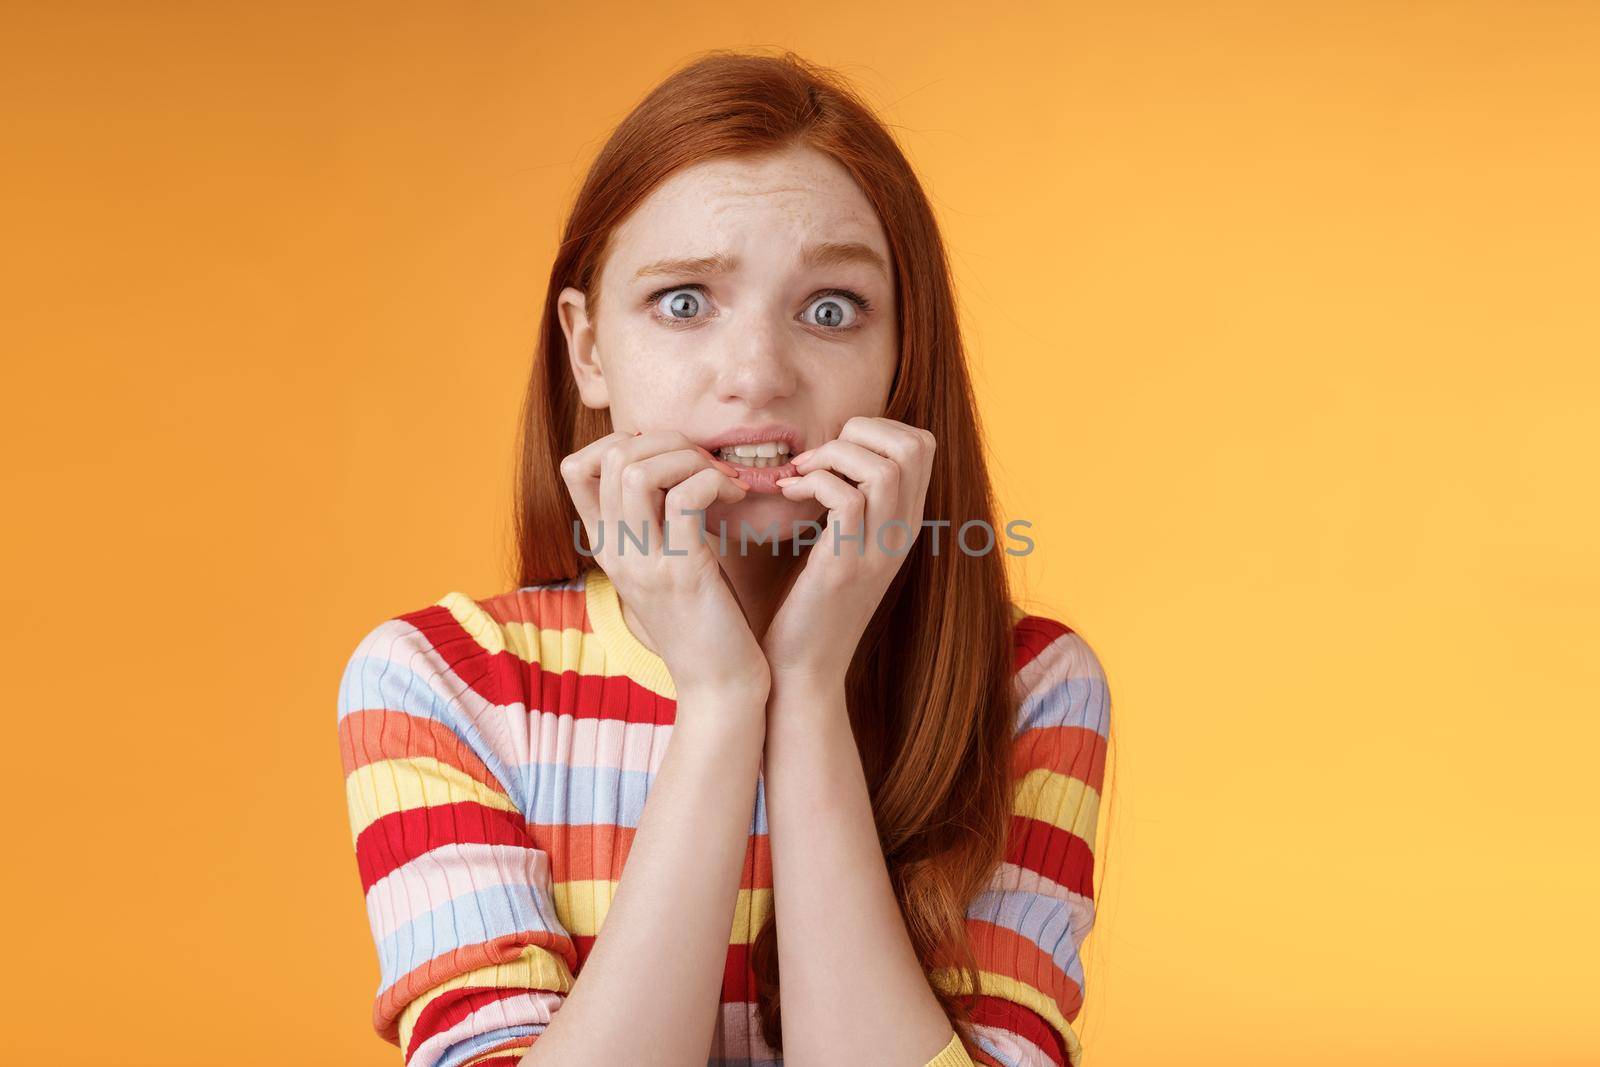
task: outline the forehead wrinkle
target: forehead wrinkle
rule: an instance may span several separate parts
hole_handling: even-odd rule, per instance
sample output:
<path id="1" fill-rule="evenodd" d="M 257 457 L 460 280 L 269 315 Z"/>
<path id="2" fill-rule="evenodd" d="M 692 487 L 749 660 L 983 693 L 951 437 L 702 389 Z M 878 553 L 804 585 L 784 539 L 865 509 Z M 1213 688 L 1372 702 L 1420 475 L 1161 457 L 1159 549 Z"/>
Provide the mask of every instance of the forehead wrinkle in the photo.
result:
<path id="1" fill-rule="evenodd" d="M 855 263 L 860 263 L 874 268 L 885 277 L 889 277 L 888 265 L 880 253 L 863 242 L 845 241 L 841 242 L 819 242 L 806 245 L 801 251 L 800 261 L 805 267 L 816 268 Z M 726 251 L 718 251 L 707 255 L 665 259 L 641 266 L 634 275 L 635 281 L 645 277 L 665 275 L 714 276 L 738 271 L 741 261 L 739 257 Z"/>

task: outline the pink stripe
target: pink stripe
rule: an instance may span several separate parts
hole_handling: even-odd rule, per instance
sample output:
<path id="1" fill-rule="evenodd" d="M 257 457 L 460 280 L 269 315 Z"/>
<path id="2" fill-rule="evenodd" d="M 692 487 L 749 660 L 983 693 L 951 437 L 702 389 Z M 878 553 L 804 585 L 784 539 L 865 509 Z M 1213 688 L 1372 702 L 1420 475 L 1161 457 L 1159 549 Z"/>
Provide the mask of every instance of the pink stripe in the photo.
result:
<path id="1" fill-rule="evenodd" d="M 1054 639 L 1037 653 L 1033 658 L 1014 673 L 1014 686 L 1023 694 L 1031 693 L 1045 684 L 1054 684 L 1070 677 L 1072 666 L 1078 663 L 1079 658 L 1073 645 L 1080 640 L 1075 633 L 1065 633 Z"/>
<path id="2" fill-rule="evenodd" d="M 562 994 L 542 991 L 531 991 L 520 995 L 503 997 L 470 1014 L 455 1025 L 429 1038 L 419 1045 L 408 1062 L 407 1067 L 434 1067 L 452 1044 L 506 1027 L 529 1025 L 547 1026 L 564 999 Z"/>
<path id="3" fill-rule="evenodd" d="M 1014 889 L 1036 893 L 1065 901 L 1070 909 L 1073 931 L 1082 933 L 1085 938 L 1095 916 L 1095 905 L 1093 900 L 1066 887 L 1030 869 L 1008 862 L 1003 862 L 991 878 L 990 887 L 999 890 Z"/>
<path id="4" fill-rule="evenodd" d="M 754 1060 L 776 1060 L 777 1055 L 760 1035 L 758 1010 L 755 1005 L 748 1002 L 721 1003 L 710 1051 L 711 1060 L 724 1059 L 739 1063 L 747 1057 Z"/>
<path id="5" fill-rule="evenodd" d="M 979 1035 L 996 1045 L 1007 1061 L 1023 1064 L 1055 1064 L 1055 1058 L 1028 1039 L 1011 1031 L 992 1026 L 974 1024 L 972 1028 L 975 1036 Z"/>
<path id="6" fill-rule="evenodd" d="M 425 681 L 439 698 L 469 723 L 503 765 L 512 766 L 527 762 L 528 757 L 524 745 L 519 745 L 517 739 L 528 737 L 525 727 L 527 715 L 523 705 L 504 706 L 490 701 L 468 685 L 452 668 L 448 659 L 432 645 L 427 634 L 418 631 L 413 638 L 389 642 L 380 649 L 370 649 L 370 654 L 387 659 L 398 667 L 412 672 Z M 422 702 L 416 699 L 413 704 L 420 706 Z"/>
<path id="7" fill-rule="evenodd" d="M 457 897 L 463 897 L 480 890 L 503 885 L 531 885 L 537 888 L 552 885 L 548 853 L 509 845 L 451 844 L 430 851 L 397 869 L 373 885 L 367 894 L 367 911 L 376 939 L 381 940 L 407 923 Z"/>
<path id="8" fill-rule="evenodd" d="M 534 712 L 537 719 L 536 739 L 532 747 L 538 762 L 573 767 L 591 767 L 656 773 L 662 764 L 672 729 L 671 725 L 657 725 L 649 723 L 625 723 L 619 719 Z"/>

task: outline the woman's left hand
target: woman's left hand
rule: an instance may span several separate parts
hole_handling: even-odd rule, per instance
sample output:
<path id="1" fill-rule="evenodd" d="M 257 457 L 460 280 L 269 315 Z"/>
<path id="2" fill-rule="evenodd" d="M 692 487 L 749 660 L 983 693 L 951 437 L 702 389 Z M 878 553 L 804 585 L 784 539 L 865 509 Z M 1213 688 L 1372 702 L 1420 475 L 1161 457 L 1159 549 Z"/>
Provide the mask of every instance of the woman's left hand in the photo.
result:
<path id="1" fill-rule="evenodd" d="M 846 421 L 839 436 L 795 458 L 800 475 L 779 487 L 789 500 L 814 499 L 826 508 L 822 532 L 808 552 L 761 642 L 771 670 L 774 691 L 787 681 L 826 687 L 841 687 L 858 643 L 920 531 L 936 442 L 932 433 L 889 418 L 858 416 Z"/>

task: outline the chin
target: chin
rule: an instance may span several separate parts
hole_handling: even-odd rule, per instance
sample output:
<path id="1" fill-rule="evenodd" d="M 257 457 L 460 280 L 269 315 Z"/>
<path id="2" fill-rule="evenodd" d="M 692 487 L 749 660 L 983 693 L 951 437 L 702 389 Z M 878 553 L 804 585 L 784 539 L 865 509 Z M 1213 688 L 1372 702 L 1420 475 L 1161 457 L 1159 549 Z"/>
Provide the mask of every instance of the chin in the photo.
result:
<path id="1" fill-rule="evenodd" d="M 821 523 L 827 510 L 816 501 L 808 499 L 795 501 L 783 496 L 781 491 L 765 492 L 753 489 L 740 501 L 729 503 L 715 502 L 706 509 L 706 531 L 714 541 L 719 532 L 719 523 L 726 522 L 726 535 L 729 553 L 737 553 L 741 520 L 751 528 L 746 552 L 769 551 L 770 540 L 764 540 L 759 545 L 754 542 L 757 536 L 766 537 L 763 530 L 777 522 L 779 543 L 792 540 L 795 533 L 792 524 L 809 520 Z"/>

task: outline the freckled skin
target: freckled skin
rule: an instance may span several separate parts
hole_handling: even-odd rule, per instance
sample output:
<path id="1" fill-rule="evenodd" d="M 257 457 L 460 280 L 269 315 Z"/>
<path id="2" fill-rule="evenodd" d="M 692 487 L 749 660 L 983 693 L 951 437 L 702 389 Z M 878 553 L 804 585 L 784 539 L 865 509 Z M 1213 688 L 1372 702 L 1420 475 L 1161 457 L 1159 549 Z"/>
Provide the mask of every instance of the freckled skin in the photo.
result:
<path id="1" fill-rule="evenodd" d="M 869 202 L 844 167 L 814 148 L 796 147 L 768 157 L 717 159 L 680 170 L 656 189 L 616 231 L 600 278 L 598 318 L 588 317 L 580 290 L 563 289 L 559 310 L 581 399 L 589 408 L 609 408 L 617 430 L 678 430 L 694 440 L 745 422 L 780 421 L 799 427 L 806 449 L 833 439 L 852 416 L 883 415 L 897 357 L 893 282 L 873 266 L 857 263 L 808 269 L 800 264 L 799 250 L 809 243 L 859 241 L 892 263 L 886 236 Z M 741 518 L 758 531 L 775 521 L 786 539 L 793 521 L 821 518 L 824 510 L 814 501 L 753 492 L 735 504 L 714 504 L 706 513 L 710 531 L 726 519 L 730 542 L 735 544 Z M 652 276 L 634 279 L 638 267 L 661 260 L 710 255 L 720 251 L 739 258 L 738 270 L 718 276 Z M 825 299 L 854 310 L 860 327 L 849 331 L 826 325 Z M 669 308 L 687 294 L 700 303 L 691 325 L 673 325 Z M 826 288 L 854 289 L 873 304 L 864 312 L 840 296 L 820 296 Z M 678 289 L 658 298 L 653 315 L 644 298 L 671 285 Z"/>

